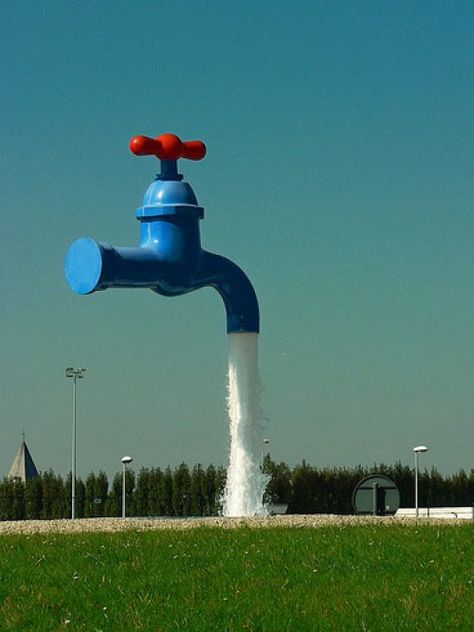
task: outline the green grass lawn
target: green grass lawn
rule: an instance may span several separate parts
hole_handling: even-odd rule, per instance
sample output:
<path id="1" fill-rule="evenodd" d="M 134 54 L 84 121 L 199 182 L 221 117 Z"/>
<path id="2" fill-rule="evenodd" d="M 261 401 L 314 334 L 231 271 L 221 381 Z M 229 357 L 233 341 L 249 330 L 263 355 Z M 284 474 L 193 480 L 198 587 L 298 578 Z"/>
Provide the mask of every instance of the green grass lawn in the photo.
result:
<path id="1" fill-rule="evenodd" d="M 378 525 L 318 528 L 220 529 L 214 528 L 97 534 L 6 536 L 0 537 L 0 631 L 5 631 L 103 630 L 192 631 L 259 630 L 263 631 L 348 630 L 470 631 L 474 629 L 474 526 L 407 526 L 394 524 L 389 526 Z"/>

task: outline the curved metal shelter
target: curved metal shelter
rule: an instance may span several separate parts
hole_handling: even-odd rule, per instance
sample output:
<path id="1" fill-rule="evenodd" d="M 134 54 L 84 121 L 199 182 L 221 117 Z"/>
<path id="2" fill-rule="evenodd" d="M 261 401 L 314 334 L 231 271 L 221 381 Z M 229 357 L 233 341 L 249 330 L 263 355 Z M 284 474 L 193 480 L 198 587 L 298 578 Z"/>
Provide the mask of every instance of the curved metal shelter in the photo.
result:
<path id="1" fill-rule="evenodd" d="M 400 504 L 400 495 L 397 485 L 385 475 L 377 474 L 373 474 L 362 479 L 354 489 L 352 500 L 355 513 L 363 515 L 371 514 L 380 516 L 389 515 L 394 515 L 398 509 Z"/>

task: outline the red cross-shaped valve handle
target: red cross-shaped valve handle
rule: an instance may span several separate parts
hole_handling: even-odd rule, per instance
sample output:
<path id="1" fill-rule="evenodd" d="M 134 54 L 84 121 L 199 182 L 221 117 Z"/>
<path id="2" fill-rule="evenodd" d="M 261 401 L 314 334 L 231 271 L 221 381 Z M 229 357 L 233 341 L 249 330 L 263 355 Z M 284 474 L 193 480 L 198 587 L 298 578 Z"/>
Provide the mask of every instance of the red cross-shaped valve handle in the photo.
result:
<path id="1" fill-rule="evenodd" d="M 130 150 L 137 155 L 154 155 L 161 160 L 177 160 L 180 158 L 184 158 L 192 160 L 202 160 L 206 154 L 206 146 L 202 141 L 196 140 L 182 142 L 178 136 L 170 133 L 166 133 L 154 138 L 139 135 L 132 138 L 130 142 Z"/>

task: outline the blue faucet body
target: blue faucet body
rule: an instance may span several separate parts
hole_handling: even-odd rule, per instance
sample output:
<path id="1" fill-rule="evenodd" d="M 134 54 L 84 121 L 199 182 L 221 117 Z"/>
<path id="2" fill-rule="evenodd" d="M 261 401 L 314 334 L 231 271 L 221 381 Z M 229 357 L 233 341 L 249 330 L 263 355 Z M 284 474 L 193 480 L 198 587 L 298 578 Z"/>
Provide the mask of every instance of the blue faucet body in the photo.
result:
<path id="1" fill-rule="evenodd" d="M 177 173 L 176 160 L 162 160 L 162 172 L 145 192 L 142 205 L 135 211 L 141 226 L 140 246 L 136 247 L 115 247 L 103 242 L 98 242 L 90 238 L 80 238 L 71 245 L 67 254 L 65 268 L 67 281 L 73 290 L 82 295 L 113 287 L 137 288 L 148 288 L 164 296 L 178 296 L 206 286 L 214 287 L 223 299 L 226 311 L 228 333 L 245 332 L 259 332 L 259 308 L 254 288 L 245 273 L 234 263 L 225 257 L 205 251 L 201 246 L 199 222 L 204 216 L 204 209 L 200 207 L 191 186 Z"/>

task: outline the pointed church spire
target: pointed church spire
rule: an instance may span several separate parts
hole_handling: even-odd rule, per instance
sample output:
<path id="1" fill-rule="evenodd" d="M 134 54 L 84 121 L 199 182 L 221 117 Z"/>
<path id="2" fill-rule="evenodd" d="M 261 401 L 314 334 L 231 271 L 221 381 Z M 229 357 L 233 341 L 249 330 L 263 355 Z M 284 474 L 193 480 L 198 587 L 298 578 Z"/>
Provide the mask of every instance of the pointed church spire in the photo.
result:
<path id="1" fill-rule="evenodd" d="M 38 476 L 38 472 L 29 450 L 26 444 L 25 437 L 25 432 L 23 428 L 23 437 L 21 445 L 10 469 L 8 476 L 14 478 L 22 480 L 24 482 Z"/>

